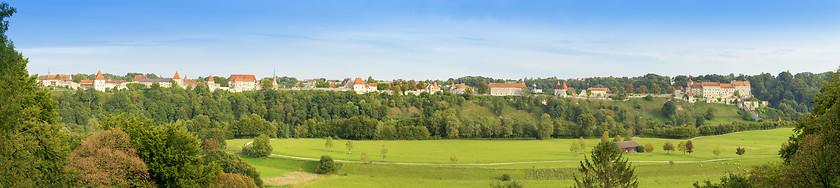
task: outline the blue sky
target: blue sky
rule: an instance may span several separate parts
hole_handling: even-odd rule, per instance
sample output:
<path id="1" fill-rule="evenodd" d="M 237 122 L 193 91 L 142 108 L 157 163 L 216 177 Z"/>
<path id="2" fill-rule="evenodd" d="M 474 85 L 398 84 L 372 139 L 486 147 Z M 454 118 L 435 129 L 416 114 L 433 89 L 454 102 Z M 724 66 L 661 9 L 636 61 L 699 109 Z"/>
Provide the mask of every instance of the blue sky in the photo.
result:
<path id="1" fill-rule="evenodd" d="M 837 69 L 840 62 L 840 1 L 619 1 L 615 0 L 565 1 L 561 0 L 539 1 L 446 0 L 442 1 L 273 1 L 263 0 L 217 1 L 212 0 L 134 1 L 90 0 L 66 1 L 13 0 L 7 2 L 19 11 L 9 19 L 11 25 L 7 34 L 14 42 L 17 49 L 30 59 L 29 73 L 93 73 L 99 70 L 116 74 L 131 72 L 149 72 L 171 77 L 175 71 L 190 77 L 247 73 L 268 77 L 276 67 L 277 75 L 310 78 L 372 77 L 379 79 L 442 79 L 472 75 L 512 79 L 527 77 L 549 77 L 570 78 L 612 76 L 639 76 L 649 73 L 665 75 L 736 74 L 758 74 L 764 72 L 823 72 Z"/>

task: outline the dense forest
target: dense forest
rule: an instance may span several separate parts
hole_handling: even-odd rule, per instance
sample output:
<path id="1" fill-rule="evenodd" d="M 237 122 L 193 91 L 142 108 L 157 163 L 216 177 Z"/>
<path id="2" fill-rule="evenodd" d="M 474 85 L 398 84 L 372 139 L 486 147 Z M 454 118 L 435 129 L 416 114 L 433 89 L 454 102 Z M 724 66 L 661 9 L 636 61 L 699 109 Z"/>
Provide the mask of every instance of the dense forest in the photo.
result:
<path id="1" fill-rule="evenodd" d="M 498 97 L 467 94 L 457 95 L 445 91 L 436 94 L 406 95 L 392 95 L 381 93 L 357 94 L 353 92 L 265 90 L 237 93 L 218 90 L 210 92 L 203 84 L 193 88 L 165 88 L 154 85 L 150 88 L 134 87 L 127 89 L 102 92 L 91 89 L 54 91 L 51 97 L 58 102 L 57 108 L 67 128 L 73 132 L 89 132 L 95 130 L 100 119 L 109 115 L 123 114 L 151 119 L 156 125 L 167 125 L 172 124 L 186 127 L 201 138 L 205 129 L 214 128 L 225 133 L 228 138 L 250 138 L 260 134 L 278 137 L 317 138 L 330 136 L 348 139 L 429 139 L 452 138 L 548 138 L 553 137 L 572 138 L 594 136 L 606 131 L 614 135 L 681 138 L 751 129 L 762 129 L 788 125 L 786 123 L 762 122 L 750 122 L 746 112 L 738 112 L 744 116 L 740 121 L 728 124 L 737 128 L 715 129 L 721 125 L 708 123 L 714 116 L 714 109 L 694 110 L 692 105 L 679 100 L 673 101 L 663 98 L 647 98 L 616 102 L 612 101 L 571 99 L 540 95 Z M 763 119 L 795 120 L 802 114 L 795 111 L 785 111 L 762 107 L 760 111 Z M 676 110 L 666 113 L 661 109 L 669 104 Z M 653 109 L 648 113 L 641 113 L 643 107 Z"/>

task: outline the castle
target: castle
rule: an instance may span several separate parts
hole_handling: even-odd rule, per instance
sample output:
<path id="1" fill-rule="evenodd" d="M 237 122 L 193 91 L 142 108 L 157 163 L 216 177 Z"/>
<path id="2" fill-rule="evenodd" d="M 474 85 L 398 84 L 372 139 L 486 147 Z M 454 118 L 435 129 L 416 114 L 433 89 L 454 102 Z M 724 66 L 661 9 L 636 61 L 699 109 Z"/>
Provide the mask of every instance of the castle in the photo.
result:
<path id="1" fill-rule="evenodd" d="M 728 84 L 722 84 L 718 82 L 694 82 L 689 78 L 685 91 L 688 96 L 692 97 L 697 96 L 705 98 L 747 98 L 751 97 L 751 86 L 749 81 L 733 81 Z"/>

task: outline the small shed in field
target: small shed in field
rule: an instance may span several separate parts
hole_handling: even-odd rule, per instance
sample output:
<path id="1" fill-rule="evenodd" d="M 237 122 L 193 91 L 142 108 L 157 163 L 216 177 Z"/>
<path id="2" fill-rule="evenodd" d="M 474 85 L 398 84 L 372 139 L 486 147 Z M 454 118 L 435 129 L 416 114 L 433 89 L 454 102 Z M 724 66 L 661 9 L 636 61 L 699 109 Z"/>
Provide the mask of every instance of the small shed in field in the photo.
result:
<path id="1" fill-rule="evenodd" d="M 630 141 L 622 141 L 618 142 L 619 149 L 620 147 L 623 152 L 636 152 L 636 147 L 640 146 L 639 145 L 636 141 L 632 141 L 632 140 Z"/>

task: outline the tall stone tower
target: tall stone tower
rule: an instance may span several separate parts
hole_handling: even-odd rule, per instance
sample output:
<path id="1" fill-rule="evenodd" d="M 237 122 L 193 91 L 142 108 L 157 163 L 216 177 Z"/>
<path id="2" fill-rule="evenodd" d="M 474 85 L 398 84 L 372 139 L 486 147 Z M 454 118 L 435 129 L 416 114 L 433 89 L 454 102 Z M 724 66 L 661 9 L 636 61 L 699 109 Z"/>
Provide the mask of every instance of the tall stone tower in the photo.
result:
<path id="1" fill-rule="evenodd" d="M 94 84 L 94 89 L 101 91 L 104 91 L 106 87 L 105 86 L 106 80 L 105 80 L 103 75 L 102 74 L 99 70 L 93 82 Z"/>

